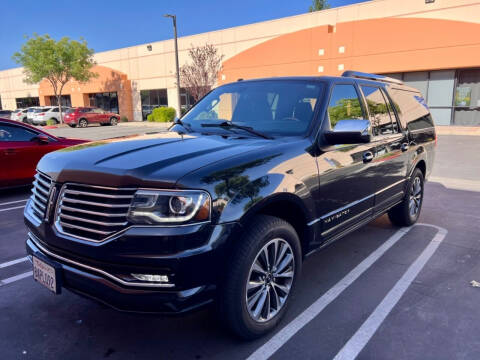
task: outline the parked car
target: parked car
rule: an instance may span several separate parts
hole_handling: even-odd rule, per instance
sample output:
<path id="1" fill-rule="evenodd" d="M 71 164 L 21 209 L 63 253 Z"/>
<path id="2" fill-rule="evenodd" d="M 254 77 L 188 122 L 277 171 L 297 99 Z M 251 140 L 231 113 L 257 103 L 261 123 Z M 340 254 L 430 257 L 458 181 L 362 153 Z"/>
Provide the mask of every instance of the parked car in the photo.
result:
<path id="1" fill-rule="evenodd" d="M 9 119 L 11 118 L 12 111 L 8 110 L 1 110 L 0 108 L 0 118 L 4 118 Z"/>
<path id="2" fill-rule="evenodd" d="M 80 107 L 74 108 L 68 110 L 63 121 L 71 127 L 86 127 L 90 124 L 111 125 L 115 126 L 120 120 L 120 115 L 97 108 L 93 107 Z"/>
<path id="3" fill-rule="evenodd" d="M 49 120 L 53 120 L 56 124 L 60 123 L 60 114 L 58 105 L 53 107 L 48 107 L 44 108 L 41 112 L 35 112 L 33 116 L 32 123 L 36 125 L 46 125 L 47 121 Z M 63 118 L 64 118 L 69 108 L 63 107 L 62 108 L 62 114 Z"/>
<path id="4" fill-rule="evenodd" d="M 56 294 L 62 287 L 125 311 L 181 313 L 216 301 L 221 318 L 233 332 L 247 339 L 256 338 L 272 330 L 284 316 L 298 280 L 304 258 L 386 212 L 394 225 L 409 226 L 416 222 L 422 208 L 425 180 L 432 171 L 437 137 L 430 112 L 420 92 L 392 78 L 349 71 L 341 77 L 299 77 L 241 81 L 217 87 L 200 101 L 166 133 L 114 139 L 77 146 L 47 155 L 39 162 L 33 194 L 25 209 L 25 222 L 28 228 L 27 250 L 33 262 L 34 278 Z"/>
<path id="5" fill-rule="evenodd" d="M 27 118 L 26 123 L 31 124 L 33 124 L 33 119 L 35 114 L 41 112 L 46 110 L 44 109 L 49 109 L 52 107 L 39 106 L 35 106 L 27 109 Z"/>
<path id="6" fill-rule="evenodd" d="M 11 121 L 12 120 L 18 121 L 26 123 L 27 121 L 27 110 L 26 108 L 24 109 L 17 109 L 13 111 L 10 117 Z"/>
<path id="7" fill-rule="evenodd" d="M 12 187 L 31 184 L 35 171 L 36 165 L 42 156 L 50 152 L 70 146 L 86 142 L 86 140 L 61 138 L 53 136 L 32 126 L 15 121 L 4 119 L 0 119 L 0 163 L 2 167 L 0 174 L 0 188 Z"/>

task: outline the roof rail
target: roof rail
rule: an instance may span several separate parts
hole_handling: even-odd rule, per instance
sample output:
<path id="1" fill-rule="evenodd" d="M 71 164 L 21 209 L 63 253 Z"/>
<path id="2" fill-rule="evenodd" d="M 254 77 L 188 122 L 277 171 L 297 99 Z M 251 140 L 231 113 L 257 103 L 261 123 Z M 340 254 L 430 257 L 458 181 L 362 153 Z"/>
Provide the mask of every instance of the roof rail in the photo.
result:
<path id="1" fill-rule="evenodd" d="M 393 78 L 375 74 L 352 71 L 348 70 L 348 71 L 343 72 L 342 77 L 352 77 L 362 79 L 372 80 L 377 81 L 389 83 L 400 84 L 404 84 L 401 80 L 395 79 Z"/>

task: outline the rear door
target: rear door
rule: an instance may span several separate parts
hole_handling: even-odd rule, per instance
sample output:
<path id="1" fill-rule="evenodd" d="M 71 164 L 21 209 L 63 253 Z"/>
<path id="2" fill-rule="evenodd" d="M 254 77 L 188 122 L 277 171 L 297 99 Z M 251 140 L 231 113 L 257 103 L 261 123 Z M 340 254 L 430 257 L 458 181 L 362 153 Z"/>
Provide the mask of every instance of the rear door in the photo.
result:
<path id="1" fill-rule="evenodd" d="M 326 240 L 334 238 L 353 226 L 368 221 L 372 216 L 374 204 L 375 185 L 373 175 L 374 161 L 376 148 L 374 143 L 359 143 L 344 145 L 326 145 L 321 148 L 321 152 L 317 159 L 319 171 L 320 191 L 320 196 L 317 200 L 321 217 L 316 220 L 320 222 L 320 228 L 322 239 Z M 329 128 L 332 129 L 339 120 L 350 119 L 357 119 L 362 120 L 367 118 L 367 114 L 355 83 L 335 84 L 331 90 L 326 117 L 329 123 Z"/>
<path id="2" fill-rule="evenodd" d="M 372 127 L 373 142 L 376 148 L 376 156 L 374 160 L 374 178 L 376 189 L 375 194 L 375 208 L 374 215 L 379 214 L 401 200 L 404 194 L 405 183 L 407 172 L 407 165 L 408 161 L 407 156 L 408 144 L 406 133 L 402 132 L 397 118 L 387 95 L 382 86 L 367 84 L 361 84 L 360 86 L 366 102 Z"/>

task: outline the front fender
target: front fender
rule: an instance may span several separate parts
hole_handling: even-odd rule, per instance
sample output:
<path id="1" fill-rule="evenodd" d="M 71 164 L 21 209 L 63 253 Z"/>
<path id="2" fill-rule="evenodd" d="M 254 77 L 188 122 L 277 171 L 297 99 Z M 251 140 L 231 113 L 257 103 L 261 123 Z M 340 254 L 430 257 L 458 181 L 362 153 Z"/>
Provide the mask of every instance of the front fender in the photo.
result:
<path id="1" fill-rule="evenodd" d="M 315 218 L 315 204 L 312 196 L 307 186 L 302 182 L 289 174 L 272 173 L 258 178 L 249 182 L 239 189 L 232 198 L 223 204 L 223 208 L 219 219 L 219 223 L 224 223 L 242 220 L 245 215 L 255 211 L 274 202 L 287 202 L 294 203 L 303 210 L 305 216 L 308 222 Z"/>

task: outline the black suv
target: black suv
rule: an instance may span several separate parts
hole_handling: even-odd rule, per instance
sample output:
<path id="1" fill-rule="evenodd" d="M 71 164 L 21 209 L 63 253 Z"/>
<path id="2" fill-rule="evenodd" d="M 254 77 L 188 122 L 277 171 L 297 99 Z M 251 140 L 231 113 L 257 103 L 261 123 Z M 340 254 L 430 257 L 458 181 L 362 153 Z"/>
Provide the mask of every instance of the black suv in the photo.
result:
<path id="1" fill-rule="evenodd" d="M 234 332 L 245 338 L 255 338 L 271 330 L 284 315 L 306 256 L 385 213 L 395 225 L 408 226 L 417 220 L 421 209 L 425 179 L 432 169 L 436 135 L 429 109 L 420 93 L 396 80 L 372 74 L 347 72 L 341 77 L 296 77 L 240 81 L 216 88 L 204 97 L 167 132 L 92 142 L 49 153 L 39 162 L 32 196 L 25 209 L 25 222 L 29 230 L 26 246 L 34 267 L 34 278 L 56 294 L 64 288 L 124 311 L 163 313 L 181 313 L 212 302 L 216 303 L 220 316 Z"/>

